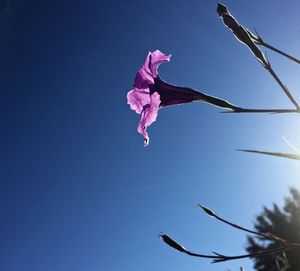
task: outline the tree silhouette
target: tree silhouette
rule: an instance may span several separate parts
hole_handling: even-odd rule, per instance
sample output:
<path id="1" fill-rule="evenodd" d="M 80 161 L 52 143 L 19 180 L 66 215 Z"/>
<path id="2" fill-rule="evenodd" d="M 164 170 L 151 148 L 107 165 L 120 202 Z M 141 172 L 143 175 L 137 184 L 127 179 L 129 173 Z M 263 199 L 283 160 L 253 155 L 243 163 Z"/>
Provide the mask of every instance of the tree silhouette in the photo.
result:
<path id="1" fill-rule="evenodd" d="M 271 209 L 264 207 L 262 213 L 257 216 L 254 226 L 257 232 L 264 233 L 270 233 L 280 237 L 291 242 L 300 243 L 300 191 L 294 188 L 290 188 L 290 196 L 285 199 L 284 207 L 280 209 L 277 204 L 273 204 L 273 208 Z M 253 259 L 255 263 L 254 268 L 259 271 L 276 271 L 280 270 L 291 271 L 300 271 L 300 246 L 283 253 L 254 258 Z M 270 249 L 278 247 L 279 242 L 275 240 L 268 240 L 262 236 L 249 237 L 246 249 L 250 253 L 260 250 Z"/>

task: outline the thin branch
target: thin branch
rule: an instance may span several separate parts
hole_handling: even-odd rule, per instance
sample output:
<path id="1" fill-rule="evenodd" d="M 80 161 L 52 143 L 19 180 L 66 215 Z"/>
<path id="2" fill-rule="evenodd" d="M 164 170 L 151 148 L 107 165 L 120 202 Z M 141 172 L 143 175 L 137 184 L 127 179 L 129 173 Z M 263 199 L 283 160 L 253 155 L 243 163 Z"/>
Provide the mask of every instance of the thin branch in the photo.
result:
<path id="1" fill-rule="evenodd" d="M 263 42 L 259 44 L 261 45 L 278 53 L 284 56 L 297 63 L 298 64 L 300 64 L 300 60 L 280 50 L 268 44 L 263 41 Z"/>
<path id="2" fill-rule="evenodd" d="M 247 254 L 228 256 L 214 252 L 213 251 L 213 255 L 201 254 L 193 252 L 187 249 L 167 235 L 160 232 L 160 237 L 166 244 L 175 249 L 190 256 L 204 258 L 208 258 L 213 260 L 212 263 L 217 263 L 232 260 L 247 258 L 259 257 L 266 256 L 271 254 L 284 252 L 289 249 L 300 246 L 300 244 L 287 241 L 273 234 L 269 233 L 262 233 L 254 231 L 233 223 L 224 219 L 220 217 L 211 210 L 204 206 L 199 204 L 199 206 L 204 212 L 210 216 L 215 218 L 222 222 L 240 230 L 253 234 L 257 235 L 269 240 L 278 241 L 284 245 L 276 248 L 268 249 L 257 251 Z"/>
<path id="3" fill-rule="evenodd" d="M 300 113 L 300 110 L 298 109 L 260 109 L 242 108 L 241 107 L 233 110 L 222 111 L 221 113 L 268 113 L 275 114 L 292 113 Z"/>
<path id="4" fill-rule="evenodd" d="M 269 233 L 262 233 L 252 230 L 248 229 L 237 224 L 235 224 L 229 221 L 222 218 L 206 207 L 200 204 L 198 204 L 199 207 L 210 216 L 213 217 L 222 222 L 233 227 L 246 232 L 260 236 L 265 238 L 271 240 L 279 241 L 286 245 L 288 244 L 290 245 L 291 243 L 273 234 Z"/>
<path id="5" fill-rule="evenodd" d="M 272 68 L 270 64 L 269 62 L 269 64 L 266 68 L 268 71 L 276 81 L 279 85 L 281 88 L 285 93 L 293 104 L 294 104 L 298 111 L 300 108 L 297 102 L 292 95 L 286 85 L 284 85 Z"/>
<path id="6" fill-rule="evenodd" d="M 290 245 L 285 245 L 287 246 L 282 246 L 277 248 L 265 250 L 247 254 L 235 256 L 224 256 L 221 258 L 213 260 L 213 263 L 217 263 L 226 261 L 231 260 L 241 259 L 244 258 L 261 257 L 269 255 L 286 251 L 292 248 L 292 246 Z"/>
<path id="7" fill-rule="evenodd" d="M 214 252 L 210 255 L 196 253 L 188 250 L 181 245 L 170 237 L 168 235 L 161 233 L 160 236 L 163 241 L 174 249 L 175 249 L 190 256 L 204 258 L 208 258 L 213 260 L 212 263 L 217 263 L 225 261 L 239 259 L 253 257 L 259 257 L 268 255 L 276 253 L 283 252 L 293 247 L 291 246 L 293 245 L 286 245 L 276 248 L 266 250 L 262 251 L 258 251 L 253 253 L 245 254 L 241 255 L 229 256 L 224 255 Z"/>
<path id="8" fill-rule="evenodd" d="M 256 44 L 263 46 L 271 50 L 275 51 L 275 52 L 284 56 L 298 64 L 300 64 L 300 60 L 295 57 L 292 56 L 280 50 L 265 42 L 261 37 L 256 29 L 254 28 L 256 35 L 255 35 L 252 33 L 247 29 L 247 31 L 250 36 Z"/>

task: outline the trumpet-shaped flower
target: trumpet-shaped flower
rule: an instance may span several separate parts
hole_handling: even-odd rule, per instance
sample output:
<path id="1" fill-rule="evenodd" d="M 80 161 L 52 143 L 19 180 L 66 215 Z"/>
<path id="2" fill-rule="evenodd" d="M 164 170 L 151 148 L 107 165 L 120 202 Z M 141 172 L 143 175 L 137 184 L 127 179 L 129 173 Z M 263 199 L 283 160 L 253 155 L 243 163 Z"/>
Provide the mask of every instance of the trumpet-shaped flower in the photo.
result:
<path id="1" fill-rule="evenodd" d="M 189 88 L 172 85 L 163 81 L 158 74 L 158 68 L 162 63 L 170 61 L 171 55 L 164 55 L 161 51 L 157 50 L 153 52 L 149 52 L 143 65 L 139 70 L 136 76 L 133 88 L 127 95 L 127 100 L 132 110 L 141 115 L 141 118 L 137 129 L 139 133 L 143 135 L 145 147 L 149 144 L 149 137 L 147 129 L 156 119 L 158 114 L 158 110 L 162 107 L 197 101 L 202 101 L 210 103 L 223 108 L 228 108 L 234 111 L 239 108 L 223 100 L 219 99 Z"/>

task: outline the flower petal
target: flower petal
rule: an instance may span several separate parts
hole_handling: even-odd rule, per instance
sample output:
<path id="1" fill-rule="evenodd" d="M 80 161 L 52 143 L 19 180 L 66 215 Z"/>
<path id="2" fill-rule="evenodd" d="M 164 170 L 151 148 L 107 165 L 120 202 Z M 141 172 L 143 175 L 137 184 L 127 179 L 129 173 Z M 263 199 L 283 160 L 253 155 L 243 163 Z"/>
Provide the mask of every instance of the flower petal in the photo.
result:
<path id="1" fill-rule="evenodd" d="M 152 53 L 151 52 L 151 57 L 149 65 L 149 67 L 152 73 L 152 75 L 155 79 L 158 75 L 158 68 L 160 65 L 161 64 L 165 62 L 169 62 L 171 57 L 171 55 L 166 55 L 161 52 L 162 51 L 157 50 Z"/>
<path id="2" fill-rule="evenodd" d="M 147 130 L 148 125 L 149 126 L 156 120 L 158 113 L 160 102 L 160 98 L 159 94 L 156 92 L 151 95 L 150 100 L 151 100 L 149 105 L 148 103 L 144 108 L 142 112 L 142 115 L 137 129 L 139 133 L 143 135 L 144 137 L 144 143 L 146 147 L 149 143 L 149 138 Z"/>
<path id="3" fill-rule="evenodd" d="M 149 52 L 143 65 L 139 70 L 135 78 L 135 80 L 134 87 L 141 88 L 145 88 L 149 86 L 149 84 L 154 84 L 154 80 L 158 75 L 158 68 L 162 63 L 170 61 L 171 55 L 166 55 L 161 52 L 161 51 L 157 50 L 152 53 L 153 52 Z"/>
<path id="4" fill-rule="evenodd" d="M 149 52 L 146 58 L 145 62 L 139 70 L 135 78 L 135 80 L 134 87 L 141 88 L 147 87 L 149 84 L 153 84 L 154 83 L 154 79 L 152 73 L 150 69 L 151 65 L 150 66 L 151 60 L 151 52 Z"/>
<path id="5" fill-rule="evenodd" d="M 127 102 L 130 106 L 133 111 L 134 109 L 136 113 L 141 114 L 143 110 L 145 105 L 150 104 L 150 99 L 151 101 L 150 94 L 150 90 L 146 88 L 144 89 L 134 88 L 134 89 L 127 93 Z"/>

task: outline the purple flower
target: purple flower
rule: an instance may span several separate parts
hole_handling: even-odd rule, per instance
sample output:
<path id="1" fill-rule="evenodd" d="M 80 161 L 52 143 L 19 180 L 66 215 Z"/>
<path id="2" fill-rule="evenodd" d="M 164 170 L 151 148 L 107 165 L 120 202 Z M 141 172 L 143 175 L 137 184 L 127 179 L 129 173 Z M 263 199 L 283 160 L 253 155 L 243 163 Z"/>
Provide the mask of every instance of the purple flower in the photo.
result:
<path id="1" fill-rule="evenodd" d="M 155 84 L 154 80 L 158 77 L 157 69 L 161 63 L 170 61 L 171 55 L 165 55 L 157 49 L 154 53 L 149 52 L 145 62 L 138 72 L 135 78 L 134 89 L 130 91 L 127 95 L 128 104 L 130 105 L 131 109 L 136 111 L 137 114 L 142 114 L 141 119 L 138 126 L 138 132 L 144 136 L 144 143 L 146 147 L 149 142 L 149 137 L 147 131 L 147 127 L 151 125 L 156 119 L 161 102 L 160 96 L 157 91 L 150 90 L 150 86 L 154 86 Z"/>
<path id="2" fill-rule="evenodd" d="M 202 101 L 210 103 L 223 108 L 228 108 L 234 111 L 239 108 L 225 101 L 194 90 L 189 88 L 172 85 L 161 80 L 157 71 L 160 64 L 170 61 L 171 55 L 164 55 L 161 51 L 157 50 L 153 52 L 149 52 L 143 65 L 139 70 L 135 78 L 134 87 L 127 95 L 127 100 L 132 110 L 141 115 L 141 118 L 137 129 L 139 133 L 144 136 L 144 144 L 146 147 L 149 143 L 149 138 L 147 128 L 149 126 L 156 120 L 158 114 L 158 110 L 162 107 L 197 101 Z"/>

